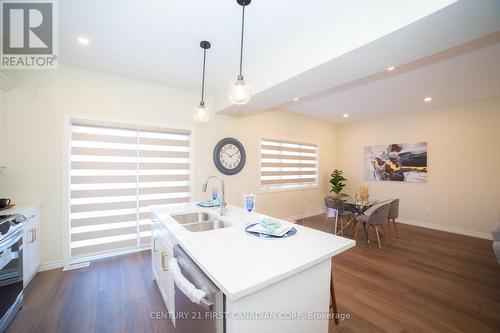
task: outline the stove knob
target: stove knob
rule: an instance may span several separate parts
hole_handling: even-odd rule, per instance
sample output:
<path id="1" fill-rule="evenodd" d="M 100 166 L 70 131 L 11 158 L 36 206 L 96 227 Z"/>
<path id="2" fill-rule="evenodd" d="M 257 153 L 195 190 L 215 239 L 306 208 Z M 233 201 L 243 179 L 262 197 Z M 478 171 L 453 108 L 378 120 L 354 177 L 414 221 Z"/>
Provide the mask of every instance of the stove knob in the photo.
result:
<path id="1" fill-rule="evenodd" d="M 17 217 L 14 221 L 15 224 L 19 224 L 25 221 L 27 219 L 23 216 L 18 216 L 20 217 Z"/>

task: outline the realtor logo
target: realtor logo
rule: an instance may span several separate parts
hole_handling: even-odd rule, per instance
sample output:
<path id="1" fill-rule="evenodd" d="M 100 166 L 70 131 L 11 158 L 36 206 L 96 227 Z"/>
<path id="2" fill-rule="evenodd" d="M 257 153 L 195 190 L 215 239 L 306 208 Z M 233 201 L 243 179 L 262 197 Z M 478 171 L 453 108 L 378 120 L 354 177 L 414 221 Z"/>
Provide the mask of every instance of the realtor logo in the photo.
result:
<path id="1" fill-rule="evenodd" d="M 42 69 L 57 68 L 57 56 L 56 52 L 57 46 L 56 40 L 55 9 L 55 4 L 54 0 L 37 1 L 0 0 L 1 6 L 2 29 L 1 38 L 2 36 L 1 68 L 20 69 Z"/>

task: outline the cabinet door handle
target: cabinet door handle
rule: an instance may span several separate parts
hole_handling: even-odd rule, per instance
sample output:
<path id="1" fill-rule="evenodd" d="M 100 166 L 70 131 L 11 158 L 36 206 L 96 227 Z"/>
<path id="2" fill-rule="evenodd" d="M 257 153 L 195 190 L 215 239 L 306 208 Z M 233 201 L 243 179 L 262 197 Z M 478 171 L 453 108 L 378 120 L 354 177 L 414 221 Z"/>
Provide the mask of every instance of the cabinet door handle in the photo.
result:
<path id="1" fill-rule="evenodd" d="M 36 239 L 36 229 L 32 229 L 29 231 L 30 237 L 29 243 L 34 243 Z"/>
<path id="2" fill-rule="evenodd" d="M 158 252 L 156 246 L 156 244 L 158 237 L 154 237 L 153 240 L 153 252 Z"/>
<path id="3" fill-rule="evenodd" d="M 162 252 L 161 255 L 161 263 L 163 271 L 168 271 L 167 261 L 168 253 L 166 252 Z"/>

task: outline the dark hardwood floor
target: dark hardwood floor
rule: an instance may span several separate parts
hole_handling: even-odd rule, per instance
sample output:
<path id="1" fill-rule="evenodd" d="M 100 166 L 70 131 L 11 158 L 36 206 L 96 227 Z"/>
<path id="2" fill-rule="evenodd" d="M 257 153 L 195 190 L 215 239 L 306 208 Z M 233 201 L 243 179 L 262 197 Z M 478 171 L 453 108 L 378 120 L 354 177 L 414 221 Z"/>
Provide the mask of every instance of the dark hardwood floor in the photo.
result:
<path id="1" fill-rule="evenodd" d="M 399 239 L 394 238 L 391 245 L 387 234 L 382 237 L 382 249 L 378 249 L 374 233 L 370 231 L 371 245 L 366 243 L 363 233 L 359 232 L 356 247 L 335 257 L 333 261 L 333 276 L 339 313 L 349 313 L 351 318 L 340 323 L 333 331 L 342 332 L 500 332 L 500 265 L 493 254 L 491 241 L 428 229 L 398 224 Z M 328 232 L 332 230 L 331 224 L 324 225 L 324 216 L 317 216 L 298 222 L 304 225 Z"/>
<path id="2" fill-rule="evenodd" d="M 56 332 L 70 333 L 111 332 L 156 332 L 169 333 L 174 332 L 173 327 L 169 320 L 150 320 L 150 313 L 156 311 L 166 312 L 166 308 L 151 274 L 151 258 L 149 252 L 144 251 L 133 254 L 109 258 L 92 262 L 90 267 L 81 269 L 64 272 L 60 269 L 38 273 L 28 287 L 25 294 L 24 306 L 9 327 L 6 333 L 21 332 L 51 333 Z"/>
<path id="3" fill-rule="evenodd" d="M 382 249 L 378 249 L 375 241 L 368 245 L 359 234 L 356 247 L 334 258 L 333 275 L 339 313 L 349 314 L 350 319 L 341 321 L 339 326 L 335 326 L 332 320 L 330 332 L 500 332 L 500 267 L 493 254 L 490 241 L 398 224 L 400 237 L 389 244 L 387 235 L 382 236 Z M 141 252 L 135 254 L 111 258 L 93 262 L 89 268 L 65 272 L 55 270 L 39 273 L 30 284 L 25 294 L 25 305 L 6 332 L 153 332 L 174 333 L 170 320 L 150 320 L 150 312 L 166 310 L 158 290 L 151 277 L 151 266 L 149 252 Z M 330 232 L 331 224 L 323 225 L 324 217 L 318 216 L 299 221 L 303 225 Z"/>

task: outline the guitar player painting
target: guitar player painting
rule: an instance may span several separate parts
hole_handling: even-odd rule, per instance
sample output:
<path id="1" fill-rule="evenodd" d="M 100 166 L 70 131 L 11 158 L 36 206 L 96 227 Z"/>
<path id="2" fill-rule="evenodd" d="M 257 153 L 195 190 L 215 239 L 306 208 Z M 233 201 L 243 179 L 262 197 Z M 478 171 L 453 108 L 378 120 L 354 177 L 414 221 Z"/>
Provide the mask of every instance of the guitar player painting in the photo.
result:
<path id="1" fill-rule="evenodd" d="M 364 147 L 364 166 L 365 180 L 384 181 L 413 182 L 422 183 L 427 182 L 427 142 L 419 142 L 408 144 L 394 144 L 370 146 Z"/>

